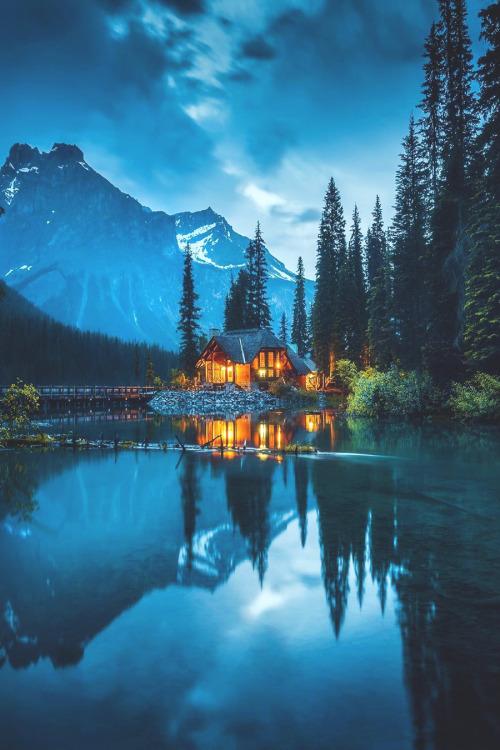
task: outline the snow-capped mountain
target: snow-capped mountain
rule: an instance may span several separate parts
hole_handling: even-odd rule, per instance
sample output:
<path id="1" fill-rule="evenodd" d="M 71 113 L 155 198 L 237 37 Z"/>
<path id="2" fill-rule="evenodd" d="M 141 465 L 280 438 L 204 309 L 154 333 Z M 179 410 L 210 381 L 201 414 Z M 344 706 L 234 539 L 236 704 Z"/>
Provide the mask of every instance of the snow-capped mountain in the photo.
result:
<path id="1" fill-rule="evenodd" d="M 152 211 L 115 187 L 86 163 L 82 151 L 75 145 L 57 144 L 47 153 L 23 144 L 14 144 L 0 173 L 0 202 L 7 212 L 0 222 L 0 277 L 43 310 L 62 322 L 128 339 L 143 339 L 170 347 L 177 346 L 178 305 L 182 280 L 182 250 L 188 241 L 193 249 L 195 278 L 204 329 L 222 326 L 225 297 L 232 277 L 245 262 L 244 252 L 250 240 L 233 230 L 226 220 L 211 209 L 170 215 L 160 211 Z M 268 293 L 276 328 L 283 311 L 291 315 L 295 275 L 269 253 L 267 258 L 269 274 Z M 307 298 L 312 299 L 312 282 L 306 282 Z"/>

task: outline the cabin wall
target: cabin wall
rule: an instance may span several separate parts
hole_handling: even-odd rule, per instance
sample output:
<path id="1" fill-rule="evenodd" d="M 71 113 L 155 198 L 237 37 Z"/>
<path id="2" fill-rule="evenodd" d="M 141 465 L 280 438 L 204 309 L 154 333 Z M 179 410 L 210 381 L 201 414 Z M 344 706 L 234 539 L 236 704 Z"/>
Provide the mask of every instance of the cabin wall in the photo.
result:
<path id="1" fill-rule="evenodd" d="M 251 378 L 251 371 L 250 364 L 236 364 L 235 369 L 235 383 L 240 386 L 244 388 L 250 388 Z"/>

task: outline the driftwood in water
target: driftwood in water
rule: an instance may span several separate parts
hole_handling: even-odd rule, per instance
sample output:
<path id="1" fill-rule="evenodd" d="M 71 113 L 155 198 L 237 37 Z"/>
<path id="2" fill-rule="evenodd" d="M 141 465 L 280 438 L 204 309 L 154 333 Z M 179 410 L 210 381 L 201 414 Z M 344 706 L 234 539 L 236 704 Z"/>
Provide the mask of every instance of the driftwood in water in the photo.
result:
<path id="1" fill-rule="evenodd" d="M 207 448 L 209 446 L 213 443 L 218 439 L 220 438 L 222 441 L 222 437 L 219 433 L 219 435 L 204 443 L 200 446 L 203 449 Z"/>

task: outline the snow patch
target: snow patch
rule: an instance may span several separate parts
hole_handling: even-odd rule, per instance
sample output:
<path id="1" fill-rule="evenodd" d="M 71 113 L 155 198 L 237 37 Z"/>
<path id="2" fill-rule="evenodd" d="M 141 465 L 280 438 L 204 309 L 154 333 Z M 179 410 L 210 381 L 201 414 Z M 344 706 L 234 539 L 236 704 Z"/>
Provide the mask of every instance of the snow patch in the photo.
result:
<path id="1" fill-rule="evenodd" d="M 271 266 L 271 272 L 269 273 L 269 277 L 272 278 L 278 278 L 289 281 L 292 281 L 293 279 L 292 275 L 290 273 L 286 273 L 282 271 L 274 266 Z"/>
<path id="2" fill-rule="evenodd" d="M 17 176 L 11 182 L 8 188 L 5 189 L 4 193 L 7 204 L 10 205 L 14 197 L 19 190 L 19 186 Z"/>
<path id="3" fill-rule="evenodd" d="M 85 162 L 81 161 L 79 162 L 78 162 L 86 171 L 90 171 L 88 166 Z"/>
<path id="4" fill-rule="evenodd" d="M 24 167 L 19 169 L 18 172 L 26 173 L 34 171 L 38 173 L 39 172 L 39 168 L 37 166 L 34 166 L 30 167 Z"/>

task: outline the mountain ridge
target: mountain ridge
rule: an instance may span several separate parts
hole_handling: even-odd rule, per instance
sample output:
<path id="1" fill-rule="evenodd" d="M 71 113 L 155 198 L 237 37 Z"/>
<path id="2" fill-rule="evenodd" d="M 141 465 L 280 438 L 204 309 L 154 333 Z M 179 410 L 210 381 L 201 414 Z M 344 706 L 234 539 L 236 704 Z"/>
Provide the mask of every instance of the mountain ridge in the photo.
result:
<path id="1" fill-rule="evenodd" d="M 130 340 L 139 338 L 168 347 L 177 347 L 178 302 L 182 283 L 182 250 L 189 241 L 193 251 L 195 281 L 202 311 L 202 327 L 221 327 L 225 297 L 232 277 L 245 262 L 244 255 L 249 239 L 235 231 L 225 218 L 210 207 L 196 212 L 187 211 L 171 215 L 163 211 L 153 211 L 117 187 L 87 164 L 81 149 L 75 145 L 56 143 L 50 151 L 44 152 L 27 144 L 14 144 L 0 172 L 0 201 L 7 211 L 0 224 L 0 277 L 44 311 L 62 322 Z M 267 256 L 269 274 L 268 291 L 276 328 L 283 310 L 291 317 L 295 275 L 268 251 Z M 308 281 L 308 301 L 312 300 L 312 282 Z"/>

